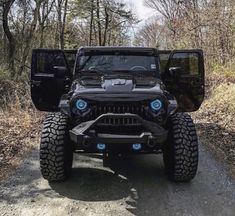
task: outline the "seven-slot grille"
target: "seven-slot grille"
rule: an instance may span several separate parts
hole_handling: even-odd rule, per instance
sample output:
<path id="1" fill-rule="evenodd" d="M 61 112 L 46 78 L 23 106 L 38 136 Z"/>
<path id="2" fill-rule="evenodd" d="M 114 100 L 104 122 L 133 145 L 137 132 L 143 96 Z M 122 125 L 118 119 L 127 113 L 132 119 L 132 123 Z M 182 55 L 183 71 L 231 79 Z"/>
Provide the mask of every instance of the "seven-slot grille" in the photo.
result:
<path id="1" fill-rule="evenodd" d="M 122 104 L 114 103 L 112 104 L 96 104 L 93 106 L 92 107 L 92 116 L 94 119 L 100 116 L 100 115 L 109 113 L 122 114 L 127 113 L 136 114 L 144 118 L 147 116 L 145 107 L 147 106 L 141 103 L 129 104 Z M 124 117 L 117 118 L 107 117 L 109 118 L 104 118 L 101 123 L 101 124 L 106 125 L 123 125 L 127 126 L 136 125 L 140 125 L 140 123 L 139 121 L 132 117 L 128 117 L 130 118 Z"/>
<path id="2" fill-rule="evenodd" d="M 93 112 L 95 116 L 99 116 L 103 114 L 110 113 L 116 113 L 118 114 L 129 113 L 141 115 L 144 113 L 145 113 L 145 106 L 141 104 L 132 104 L 130 105 L 126 104 L 122 104 L 104 105 L 98 105 L 100 104 L 93 106 Z"/>

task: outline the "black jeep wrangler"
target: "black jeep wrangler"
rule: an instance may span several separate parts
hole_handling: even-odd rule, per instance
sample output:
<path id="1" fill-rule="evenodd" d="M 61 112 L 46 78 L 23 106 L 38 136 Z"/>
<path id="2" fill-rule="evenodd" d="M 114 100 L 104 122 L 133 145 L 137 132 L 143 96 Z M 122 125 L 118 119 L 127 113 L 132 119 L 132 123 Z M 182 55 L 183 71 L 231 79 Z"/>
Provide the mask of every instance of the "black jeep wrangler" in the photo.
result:
<path id="1" fill-rule="evenodd" d="M 33 50 L 31 78 L 31 89 L 32 99 L 37 109 L 48 112 L 54 112 L 45 119 L 42 132 L 40 150 L 40 164 L 43 177 L 49 181 L 61 181 L 70 176 L 72 165 L 73 153 L 96 153 L 103 154 L 105 158 L 117 154 L 124 154 L 163 153 L 166 173 L 171 180 L 178 182 L 190 181 L 196 175 L 198 163 L 198 140 L 194 124 L 188 112 L 192 112 L 198 110 L 204 98 L 204 67 L 203 52 L 199 50 L 186 50 L 160 51 L 152 48 L 130 47 L 85 47 L 78 50 L 45 50 L 41 49 Z"/>

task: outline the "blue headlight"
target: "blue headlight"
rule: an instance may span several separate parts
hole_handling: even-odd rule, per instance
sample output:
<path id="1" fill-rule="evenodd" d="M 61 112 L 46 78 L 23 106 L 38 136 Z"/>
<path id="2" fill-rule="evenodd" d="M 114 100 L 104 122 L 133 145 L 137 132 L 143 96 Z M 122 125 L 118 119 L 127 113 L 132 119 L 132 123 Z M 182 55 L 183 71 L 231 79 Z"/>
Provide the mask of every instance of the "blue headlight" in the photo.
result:
<path id="1" fill-rule="evenodd" d="M 105 150 L 106 149 L 106 145 L 104 144 L 97 144 L 97 149 L 101 151 Z"/>
<path id="2" fill-rule="evenodd" d="M 152 101 L 150 105 L 153 111 L 159 111 L 163 106 L 162 101 L 158 99 L 154 100 L 153 103 Z"/>
<path id="3" fill-rule="evenodd" d="M 82 111 L 86 111 L 88 107 L 88 103 L 85 101 L 81 99 L 80 99 L 76 102 L 76 106 L 78 110 Z"/>
<path id="4" fill-rule="evenodd" d="M 141 144 L 133 144 L 132 146 L 133 150 L 137 151 L 141 150 L 142 146 Z"/>

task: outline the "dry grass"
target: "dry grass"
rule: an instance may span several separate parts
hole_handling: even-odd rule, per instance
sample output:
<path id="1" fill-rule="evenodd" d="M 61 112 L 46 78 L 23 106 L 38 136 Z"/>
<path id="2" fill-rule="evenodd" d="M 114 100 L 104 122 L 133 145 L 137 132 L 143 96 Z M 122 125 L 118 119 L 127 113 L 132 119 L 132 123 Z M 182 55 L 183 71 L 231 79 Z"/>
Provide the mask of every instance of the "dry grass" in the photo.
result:
<path id="1" fill-rule="evenodd" d="M 35 145 L 38 141 L 39 137 L 39 128 L 41 124 L 42 114 L 37 113 L 36 111 L 31 103 L 28 84 L 24 83 L 18 83 L 6 80 L 2 81 L 0 87 L 1 85 L 0 91 L 1 95 L 0 99 L 1 103 L 0 116 L 0 179 L 9 174 L 22 160 L 26 153 L 30 151 Z"/>
<path id="2" fill-rule="evenodd" d="M 235 130 L 235 117 L 234 119 L 235 113 L 235 83 L 233 83 L 227 82 L 229 83 L 222 84 L 217 87 L 213 92 L 210 98 L 204 102 L 202 110 L 204 113 L 204 115 L 207 115 L 209 119 L 215 123 L 225 128 L 229 131 L 234 132 Z"/>
<path id="3" fill-rule="evenodd" d="M 221 79 L 221 78 L 228 81 L 235 81 L 235 61 L 233 60 L 227 63 L 227 64 L 223 66 L 219 65 L 215 65 L 210 74 L 211 78 L 213 76 L 214 78 Z"/>
<path id="4" fill-rule="evenodd" d="M 10 171 L 20 163 L 25 154 L 31 150 L 38 142 L 39 133 L 40 117 L 32 112 L 30 113 L 23 111 L 11 112 L 5 111 L 0 113 L 0 171 L 1 169 L 0 175 L 0 179 L 5 176 L 9 174 L 9 170 Z"/>
<path id="5" fill-rule="evenodd" d="M 207 97 L 200 110 L 193 115 L 198 128 L 200 139 L 205 143 L 215 152 L 217 156 L 223 159 L 228 164 L 231 171 L 235 177 L 235 110 L 235 62 L 231 63 L 225 67 L 218 67 L 214 72 L 210 74 L 208 81 L 210 89 L 209 89 Z"/>

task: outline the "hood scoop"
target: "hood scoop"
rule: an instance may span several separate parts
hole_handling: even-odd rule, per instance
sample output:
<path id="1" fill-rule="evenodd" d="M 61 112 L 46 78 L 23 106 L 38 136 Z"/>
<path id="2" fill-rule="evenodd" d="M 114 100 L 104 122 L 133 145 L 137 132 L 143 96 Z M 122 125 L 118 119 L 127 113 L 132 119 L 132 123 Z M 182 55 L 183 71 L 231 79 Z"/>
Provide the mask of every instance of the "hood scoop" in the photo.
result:
<path id="1" fill-rule="evenodd" d="M 128 91 L 132 91 L 135 85 L 134 86 L 133 80 L 121 79 L 108 79 L 103 81 L 105 82 L 102 85 L 102 86 L 106 91 L 113 92 L 119 92 Z"/>

